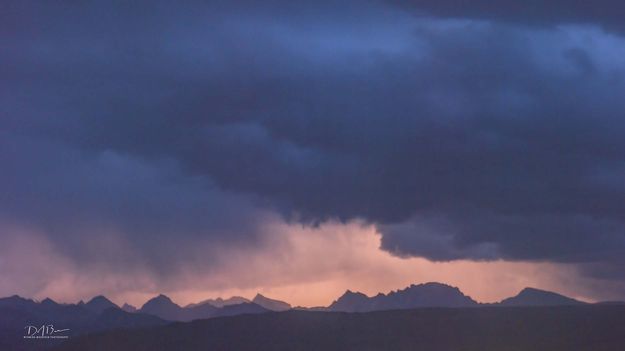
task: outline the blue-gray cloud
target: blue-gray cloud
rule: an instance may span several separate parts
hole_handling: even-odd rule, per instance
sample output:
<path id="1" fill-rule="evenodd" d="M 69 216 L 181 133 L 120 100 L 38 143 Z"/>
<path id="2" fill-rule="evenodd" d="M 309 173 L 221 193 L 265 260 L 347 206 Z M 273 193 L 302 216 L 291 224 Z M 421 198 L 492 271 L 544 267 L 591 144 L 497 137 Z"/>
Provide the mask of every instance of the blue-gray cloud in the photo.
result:
<path id="1" fill-rule="evenodd" d="M 509 7 L 483 12 L 480 4 L 464 12 L 440 3 L 419 3 L 425 12 L 454 19 L 414 15 L 414 11 L 380 2 L 335 6 L 329 3 L 299 7 L 273 2 L 264 7 L 246 3 L 120 4 L 21 3 L 5 5 L 0 32 L 3 50 L 0 105 L 2 138 L 0 156 L 7 171 L 0 175 L 3 192 L 0 209 L 5 216 L 46 227 L 52 235 L 73 235 L 66 224 L 81 220 L 115 224 L 137 244 L 152 236 L 191 240 L 198 235 L 219 242 L 254 239 L 263 210 L 279 211 L 287 220 L 313 224 L 330 219 L 363 219 L 378 226 L 383 235 L 382 248 L 398 255 L 416 255 L 438 260 L 477 259 L 540 260 L 593 264 L 592 274 L 609 271 L 625 257 L 625 219 L 622 212 L 625 122 L 623 39 L 599 28 L 610 27 L 610 15 L 602 21 L 565 12 L 550 23 L 568 26 L 527 26 L 508 20 Z M 171 245 L 155 245 L 152 260 L 159 262 L 160 253 Z M 541 12 L 540 22 L 546 22 L 547 12 Z"/>
<path id="2" fill-rule="evenodd" d="M 583 1 L 555 0 L 546 2 L 538 0 L 519 1 L 513 0 L 501 0 L 497 1 L 485 0 L 464 1 L 460 0 L 388 0 L 393 4 L 418 14 L 426 14 L 438 16 L 445 18 L 459 18 L 464 19 L 469 18 L 513 23 L 523 25 L 554 26 L 564 24 L 573 24 L 596 25 L 601 26 L 606 29 L 622 33 L 625 29 L 622 19 L 625 15 L 625 6 L 621 1 L 615 0 Z"/>

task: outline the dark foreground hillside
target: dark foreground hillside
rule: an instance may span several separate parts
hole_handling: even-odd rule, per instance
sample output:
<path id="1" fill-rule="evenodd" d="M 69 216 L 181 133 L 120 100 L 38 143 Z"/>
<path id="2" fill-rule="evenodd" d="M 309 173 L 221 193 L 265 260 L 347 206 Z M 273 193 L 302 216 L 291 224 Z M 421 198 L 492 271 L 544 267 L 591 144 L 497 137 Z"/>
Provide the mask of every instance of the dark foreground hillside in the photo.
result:
<path id="1" fill-rule="evenodd" d="M 183 350 L 187 351 L 206 350 L 393 350 L 513 351 L 517 350 L 532 351 L 611 350 L 620 351 L 625 350 L 625 306 L 596 306 L 531 307 L 490 307 L 459 309 L 428 309 L 385 311 L 364 313 L 341 313 L 296 311 L 218 318 L 137 330 L 106 332 L 72 339 L 57 349 L 83 351 L 95 350 L 140 351 Z"/>

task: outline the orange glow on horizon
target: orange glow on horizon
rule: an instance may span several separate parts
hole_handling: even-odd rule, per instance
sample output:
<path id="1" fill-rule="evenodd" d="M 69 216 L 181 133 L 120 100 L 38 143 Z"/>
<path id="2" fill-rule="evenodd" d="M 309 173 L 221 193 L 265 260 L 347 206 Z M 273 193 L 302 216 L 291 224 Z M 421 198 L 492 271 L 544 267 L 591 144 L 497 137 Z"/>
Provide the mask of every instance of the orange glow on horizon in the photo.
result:
<path id="1" fill-rule="evenodd" d="M 346 223 L 326 223 L 313 228 L 276 220 L 267 222 L 261 242 L 246 246 L 212 248 L 195 243 L 199 259 L 209 254 L 214 263 L 208 267 L 202 260 L 194 261 L 192 256 L 173 276 L 158 276 L 146 265 L 139 264 L 115 270 L 106 266 L 85 268 L 57 253 L 52 245 L 34 231 L 19 230 L 7 240 L 5 248 L 0 253 L 9 262 L 20 262 L 19 252 L 30 252 L 37 259 L 27 265 L 11 266 L 0 266 L 0 272 L 9 280 L 20 283 L 23 289 L 15 292 L 14 285 L 0 286 L 0 296 L 17 294 L 38 299 L 50 297 L 60 302 L 75 302 L 103 294 L 120 305 L 126 302 L 139 307 L 149 299 L 160 293 L 166 294 L 181 306 L 211 298 L 239 295 L 251 299 L 257 293 L 298 306 L 326 306 L 349 289 L 370 295 L 404 288 L 410 285 L 434 281 L 459 287 L 464 293 L 481 302 L 494 302 L 514 295 L 527 286 L 558 292 L 578 299 L 590 301 L 611 299 L 609 295 L 597 297 L 594 281 L 578 274 L 574 266 L 549 263 L 493 261 L 489 262 L 460 261 L 434 262 L 421 258 L 400 258 L 380 249 L 380 235 L 374 226 L 356 222 Z M 102 248 L 134 254 L 123 241 L 103 235 Z"/>
<path id="2" fill-rule="evenodd" d="M 459 287 L 466 294 L 481 302 L 495 302 L 514 295 L 527 286 L 560 292 L 582 300 L 593 300 L 588 296 L 580 295 L 575 285 L 566 285 L 567 278 L 576 273 L 572 267 L 548 263 L 509 262 L 503 261 L 481 262 L 463 260 L 448 262 L 433 262 L 423 258 L 399 258 L 379 249 L 380 235 L 373 226 L 367 226 L 357 223 L 343 224 L 327 224 L 317 228 L 311 228 L 280 223 L 271 227 L 272 236 L 267 237 L 267 246 L 275 249 L 235 253 L 221 274 L 212 279 L 223 280 L 219 285 L 234 285 L 237 278 L 255 286 L 244 288 L 209 289 L 197 289 L 171 292 L 170 297 L 182 305 L 216 297 L 242 296 L 251 299 L 258 292 L 268 297 L 285 301 L 295 306 L 327 306 L 347 290 L 359 291 L 371 296 L 381 292 L 386 293 L 415 284 L 436 281 Z"/>

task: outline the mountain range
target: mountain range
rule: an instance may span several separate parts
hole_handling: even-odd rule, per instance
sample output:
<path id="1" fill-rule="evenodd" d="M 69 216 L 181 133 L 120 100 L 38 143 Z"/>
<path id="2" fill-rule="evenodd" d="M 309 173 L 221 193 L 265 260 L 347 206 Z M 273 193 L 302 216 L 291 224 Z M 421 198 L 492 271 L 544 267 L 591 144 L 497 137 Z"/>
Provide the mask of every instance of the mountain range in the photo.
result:
<path id="1" fill-rule="evenodd" d="M 222 304 L 221 307 L 216 307 L 208 302 L 182 307 L 175 303 L 168 297 L 162 294 L 147 301 L 137 312 L 158 316 L 164 319 L 174 321 L 190 321 L 196 319 L 202 319 L 214 317 L 239 314 L 260 313 L 269 312 L 269 310 L 257 304 L 250 302 L 243 302 L 235 304 Z"/>
<path id="2" fill-rule="evenodd" d="M 109 308 L 115 308 L 119 307 L 105 297 L 100 295 L 93 298 L 84 305 L 85 308 L 97 314 L 98 314 Z M 79 304 L 80 306 L 80 301 Z"/>
<path id="3" fill-rule="evenodd" d="M 262 313 L 272 311 L 284 311 L 290 309 L 291 305 L 285 302 L 268 298 L 258 293 L 251 301 L 242 297 L 237 296 L 226 299 L 219 298 L 212 300 L 205 300 L 199 303 L 189 305 L 182 307 L 175 303 L 168 297 L 162 294 L 147 301 L 137 312 L 155 315 L 167 320 L 176 321 L 188 321 L 196 319 L 200 319 L 241 314 L 245 314 Z"/>
<path id="4" fill-rule="evenodd" d="M 463 293 L 456 287 L 434 282 L 412 285 L 404 289 L 392 291 L 387 294 L 380 293 L 372 297 L 359 292 L 348 290 L 336 300 L 326 307 L 316 307 L 312 308 L 296 307 L 295 309 L 301 310 L 335 312 L 364 312 L 384 310 L 423 308 L 426 307 L 445 307 L 450 308 L 492 306 L 545 306 L 580 305 L 586 303 L 556 293 L 532 288 L 525 288 L 515 296 L 505 299 L 500 302 L 487 304 L 478 302 Z M 176 304 L 165 295 L 160 295 L 146 302 L 137 312 L 151 314 L 167 320 L 178 321 L 185 321 L 237 314 L 260 313 L 272 311 L 285 311 L 291 309 L 291 305 L 285 302 L 268 298 L 258 293 L 252 300 L 237 296 L 226 299 L 219 298 L 207 300 L 182 307 Z"/>
<path id="5" fill-rule="evenodd" d="M 87 303 L 69 304 L 60 304 L 48 298 L 38 302 L 15 295 L 7 298 L 0 298 L 0 350 L 34 350 L 53 345 L 62 341 L 64 339 L 23 340 L 27 329 L 29 325 L 38 328 L 44 325 L 53 326 L 57 329 L 68 329 L 61 336 L 73 337 L 87 333 L 120 328 L 150 327 L 170 323 L 156 316 L 139 313 L 128 313 L 118 308 L 105 297 L 96 297 Z"/>
<path id="6" fill-rule="evenodd" d="M 21 337 L 27 325 L 53 324 L 58 327 L 70 329 L 69 336 L 121 328 L 150 327 L 164 325 L 174 321 L 186 322 L 196 320 L 218 317 L 268 313 L 295 310 L 331 312 L 366 312 L 390 310 L 407 310 L 421 308 L 476 308 L 480 307 L 505 308 L 536 306 L 579 306 L 592 305 L 556 293 L 532 288 L 525 288 L 515 296 L 504 299 L 500 302 L 488 304 L 480 303 L 461 292 L 458 288 L 444 284 L 431 282 L 423 284 L 414 285 L 385 294 L 381 293 L 371 297 L 359 292 L 346 291 L 343 295 L 326 307 L 305 308 L 299 307 L 292 308 L 288 303 L 258 294 L 251 300 L 238 296 L 226 299 L 218 298 L 182 307 L 166 296 L 161 294 L 149 300 L 139 308 L 126 304 L 121 308 L 103 296 L 97 296 L 85 303 L 81 301 L 76 304 L 60 304 L 48 298 L 38 302 L 15 295 L 7 298 L 0 298 L 0 350 L 18 350 L 25 345 Z M 595 304 L 600 305 L 619 306 L 618 302 Z M 33 343 L 29 343 L 29 349 L 33 349 Z"/>
<path id="7" fill-rule="evenodd" d="M 582 305 L 587 303 L 556 293 L 533 288 L 525 288 L 515 296 L 507 298 L 497 303 L 479 303 L 463 293 L 456 287 L 434 282 L 412 285 L 406 288 L 385 294 L 380 293 L 372 297 L 359 292 L 353 292 L 348 290 L 328 307 L 315 308 L 316 311 L 353 312 L 363 312 L 385 310 L 422 308 L 429 307 L 445 307 L 449 308 L 464 307 L 497 306 L 549 306 Z"/>
<path id="8" fill-rule="evenodd" d="M 363 312 L 381 310 L 406 309 L 425 307 L 472 307 L 479 304 L 471 298 L 463 294 L 458 288 L 443 284 L 431 282 L 417 285 L 412 285 L 404 289 L 391 292 L 387 294 L 378 294 L 373 297 L 369 297 L 361 293 L 347 291 L 326 309 L 330 311 L 355 312 Z"/>
<path id="9" fill-rule="evenodd" d="M 220 297 L 215 299 L 210 299 L 204 300 L 198 303 L 187 304 L 186 308 L 191 308 L 206 304 L 208 304 L 217 307 L 222 307 L 232 305 L 236 305 L 246 303 L 253 303 L 262 307 L 268 310 L 275 311 L 282 311 L 290 309 L 291 305 L 287 303 L 282 301 L 269 298 L 262 295 L 259 293 L 251 300 L 250 300 L 240 296 L 235 296 L 225 299 Z"/>

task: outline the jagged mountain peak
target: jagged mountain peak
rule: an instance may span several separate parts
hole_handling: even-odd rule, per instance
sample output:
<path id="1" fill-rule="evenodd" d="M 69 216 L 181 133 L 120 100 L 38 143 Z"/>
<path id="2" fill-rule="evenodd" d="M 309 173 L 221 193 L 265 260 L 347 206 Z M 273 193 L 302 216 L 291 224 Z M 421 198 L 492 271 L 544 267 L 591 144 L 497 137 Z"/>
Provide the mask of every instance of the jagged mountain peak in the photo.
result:
<path id="1" fill-rule="evenodd" d="M 380 293 L 370 298 L 365 294 L 348 290 L 337 300 L 330 305 L 328 309 L 334 311 L 359 312 L 378 310 L 400 309 L 424 307 L 469 307 L 479 305 L 476 301 L 465 295 L 456 287 L 440 283 L 431 282 L 416 285 L 412 284 L 405 288 L 393 291 L 387 294 Z"/>
<path id="2" fill-rule="evenodd" d="M 367 295 L 361 292 L 355 291 L 353 291 L 349 289 L 344 292 L 344 294 L 340 297 L 353 296 L 361 296 L 368 297 Z"/>
<path id="3" fill-rule="evenodd" d="M 348 289 L 345 293 L 332 303 L 328 308 L 329 310 L 334 311 L 357 312 L 365 311 L 369 310 L 369 304 L 370 298 L 366 295 L 360 292 L 354 292 Z"/>
<path id="4" fill-rule="evenodd" d="M 88 301 L 86 304 L 102 303 L 113 304 L 114 306 L 114 303 L 104 296 L 102 295 L 97 295 Z"/>
<path id="5" fill-rule="evenodd" d="M 146 302 L 142 307 L 142 308 L 150 305 L 174 305 L 179 306 L 173 302 L 169 297 L 163 294 L 159 294 Z"/>
<path id="6" fill-rule="evenodd" d="M 89 310 L 98 314 L 110 308 L 119 308 L 119 307 L 103 295 L 99 295 L 94 297 L 86 303 L 84 305 L 85 308 Z"/>
<path id="7" fill-rule="evenodd" d="M 149 300 L 140 308 L 139 312 L 151 314 L 155 315 L 167 320 L 180 320 L 183 312 L 183 308 L 176 304 L 168 297 L 160 293 L 159 295 Z"/>

